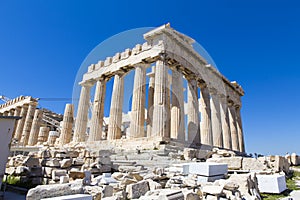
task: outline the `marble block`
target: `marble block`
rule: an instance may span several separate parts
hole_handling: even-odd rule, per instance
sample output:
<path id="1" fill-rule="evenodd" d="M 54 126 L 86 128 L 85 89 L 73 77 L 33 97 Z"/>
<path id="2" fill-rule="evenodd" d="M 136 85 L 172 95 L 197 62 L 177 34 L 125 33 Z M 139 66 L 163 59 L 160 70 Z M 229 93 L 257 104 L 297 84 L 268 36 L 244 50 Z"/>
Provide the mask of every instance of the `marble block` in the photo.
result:
<path id="1" fill-rule="evenodd" d="M 44 198 L 40 200 L 93 200 L 93 197 L 91 195 L 85 194 L 75 194 L 73 195 L 68 195 L 56 197 L 48 198 Z"/>
<path id="2" fill-rule="evenodd" d="M 198 177 L 197 175 L 197 184 L 199 184 L 209 182 L 213 182 L 220 179 L 224 179 L 225 177 L 224 175 L 208 176 L 203 176 L 199 175 Z"/>
<path id="3" fill-rule="evenodd" d="M 260 192 L 263 193 L 270 193 L 279 194 L 285 190 L 287 189 L 286 184 L 285 175 L 275 174 L 271 175 L 256 175 L 258 182 L 258 187 Z"/>
<path id="4" fill-rule="evenodd" d="M 194 163 L 189 163 L 183 164 L 183 174 L 196 174 L 204 176 L 211 176 L 222 175 L 227 174 L 228 170 L 228 164 L 218 163 L 209 162 L 211 163 L 205 162 L 196 162 Z"/>

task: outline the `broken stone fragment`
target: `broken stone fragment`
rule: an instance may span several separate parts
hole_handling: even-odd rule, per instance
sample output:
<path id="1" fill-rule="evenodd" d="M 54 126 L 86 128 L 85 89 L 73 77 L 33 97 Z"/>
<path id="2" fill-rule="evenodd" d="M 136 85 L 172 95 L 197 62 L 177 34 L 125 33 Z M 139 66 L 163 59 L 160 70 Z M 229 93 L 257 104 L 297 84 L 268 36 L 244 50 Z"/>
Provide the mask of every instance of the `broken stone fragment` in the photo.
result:
<path id="1" fill-rule="evenodd" d="M 127 194 L 128 192 L 128 197 L 129 199 L 133 199 L 138 198 L 146 194 L 146 192 L 150 190 L 148 181 L 144 180 L 145 181 L 140 181 L 140 182 L 127 185 L 126 190 Z"/>

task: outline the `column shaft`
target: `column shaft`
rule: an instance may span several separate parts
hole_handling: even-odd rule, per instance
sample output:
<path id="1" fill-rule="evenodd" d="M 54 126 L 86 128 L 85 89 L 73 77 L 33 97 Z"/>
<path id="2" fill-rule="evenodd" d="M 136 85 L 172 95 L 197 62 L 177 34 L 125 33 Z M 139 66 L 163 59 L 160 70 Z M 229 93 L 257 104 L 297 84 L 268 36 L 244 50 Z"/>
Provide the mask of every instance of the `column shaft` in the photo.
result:
<path id="1" fill-rule="evenodd" d="M 221 124 L 220 105 L 219 94 L 218 96 L 217 91 L 212 91 L 210 92 L 211 98 L 210 97 L 211 113 L 211 120 L 212 128 L 213 142 L 213 146 L 219 147 L 223 147 L 222 129 Z"/>
<path id="2" fill-rule="evenodd" d="M 221 110 L 220 108 L 221 118 L 222 127 L 223 137 L 223 147 L 227 149 L 232 149 L 231 140 L 230 128 L 228 110 L 227 100 L 225 96 L 223 98 L 222 96 L 220 100 L 221 102 Z"/>
<path id="3" fill-rule="evenodd" d="M 236 107 L 236 112 L 237 126 L 237 130 L 239 142 L 239 149 L 241 152 L 245 152 L 244 136 L 243 133 L 242 122 L 240 109 L 241 109 L 240 107 Z"/>
<path id="4" fill-rule="evenodd" d="M 212 139 L 211 122 L 211 116 L 210 101 L 210 97 L 208 89 L 206 86 L 201 86 L 200 84 L 201 99 L 200 97 L 201 113 L 201 121 L 200 125 L 201 137 L 201 142 L 202 144 L 211 145 L 212 147 L 213 143 Z"/>
<path id="5" fill-rule="evenodd" d="M 88 119 L 88 112 L 90 97 L 90 86 L 88 85 L 83 85 L 81 89 L 81 92 L 78 107 L 76 120 L 75 125 L 73 140 L 75 142 L 83 142 L 85 141 L 86 131 Z"/>
<path id="6" fill-rule="evenodd" d="M 239 142 L 237 132 L 237 128 L 236 113 L 234 105 L 231 102 L 229 105 L 229 110 L 228 108 L 229 114 L 229 118 L 231 134 L 232 144 L 232 150 L 239 151 Z"/>
<path id="7" fill-rule="evenodd" d="M 25 122 L 28 109 L 28 105 L 23 105 L 21 109 L 21 111 L 20 115 L 21 119 L 18 120 L 17 123 L 15 134 L 14 138 L 18 140 L 20 143 L 20 141 L 22 134 L 23 129 Z"/>
<path id="8" fill-rule="evenodd" d="M 36 144 L 40 145 L 44 143 L 45 142 L 47 142 L 49 134 L 50 129 L 48 128 L 50 127 L 40 127 L 38 137 L 38 143 Z"/>
<path id="9" fill-rule="evenodd" d="M 168 70 L 167 66 L 163 61 L 159 60 L 156 62 L 155 83 L 154 95 L 154 99 L 153 108 L 154 106 L 153 115 L 153 121 L 152 136 L 157 136 L 169 138 L 170 133 L 168 132 L 169 128 L 170 108 L 168 100 L 168 96 L 167 92 L 169 91 L 167 86 Z"/>
<path id="10" fill-rule="evenodd" d="M 15 108 L 14 116 L 20 116 L 21 109 L 22 108 L 18 106 L 18 107 Z M 12 138 L 15 138 L 16 131 L 17 125 L 19 120 L 16 120 L 15 123 L 15 127 Z"/>
<path id="11" fill-rule="evenodd" d="M 145 121 L 145 91 L 146 71 L 146 67 L 149 65 L 138 65 L 135 70 L 134 85 L 133 89 L 132 106 L 131 112 L 130 133 L 130 138 L 144 137 L 145 135 L 144 125 Z"/>
<path id="12" fill-rule="evenodd" d="M 104 103 L 106 91 L 106 81 L 104 80 L 100 80 L 102 81 L 97 81 L 95 94 L 94 99 L 92 115 L 90 133 L 88 141 L 98 141 L 102 139 L 102 129 L 103 125 L 104 109 Z"/>
<path id="13" fill-rule="evenodd" d="M 171 138 L 177 139 L 181 141 L 185 141 L 184 120 L 184 105 L 183 84 L 183 77 L 181 73 L 177 71 L 173 70 L 172 73 L 172 97 L 171 118 L 171 125 L 170 130 Z"/>
<path id="14" fill-rule="evenodd" d="M 63 118 L 61 132 L 59 140 L 60 145 L 62 145 L 70 143 L 72 134 L 72 131 L 74 119 L 74 108 L 72 104 L 66 104 Z"/>
<path id="15" fill-rule="evenodd" d="M 35 111 L 33 120 L 30 132 L 28 141 L 28 145 L 31 146 L 35 145 L 37 142 L 39 130 L 41 122 L 42 114 L 43 114 L 42 110 L 38 109 L 35 110 Z"/>
<path id="16" fill-rule="evenodd" d="M 199 118 L 199 109 L 197 85 L 195 80 L 188 80 L 188 142 L 194 143 L 195 144 L 200 143 L 200 137 Z"/>
<path id="17" fill-rule="evenodd" d="M 147 118 L 147 137 L 150 137 L 151 135 L 152 128 L 153 124 L 153 112 L 154 94 L 155 80 L 154 76 L 155 78 L 154 72 L 155 74 L 155 67 L 152 67 L 152 72 L 150 74 L 146 74 L 149 76 L 149 80 L 148 97 L 148 101 Z"/>
<path id="18" fill-rule="evenodd" d="M 32 122 L 33 120 L 36 107 L 36 104 L 29 104 L 29 105 L 25 121 L 24 126 L 22 133 L 22 136 L 20 142 L 22 145 L 26 146 L 28 143 L 29 136 L 32 125 Z"/>
<path id="19" fill-rule="evenodd" d="M 119 139 L 121 138 L 121 134 L 122 116 L 123 99 L 124 91 L 124 81 L 122 76 L 117 74 L 114 77 L 114 82 L 112 95 L 109 120 L 108 130 L 108 134 L 107 138 L 108 140 Z"/>

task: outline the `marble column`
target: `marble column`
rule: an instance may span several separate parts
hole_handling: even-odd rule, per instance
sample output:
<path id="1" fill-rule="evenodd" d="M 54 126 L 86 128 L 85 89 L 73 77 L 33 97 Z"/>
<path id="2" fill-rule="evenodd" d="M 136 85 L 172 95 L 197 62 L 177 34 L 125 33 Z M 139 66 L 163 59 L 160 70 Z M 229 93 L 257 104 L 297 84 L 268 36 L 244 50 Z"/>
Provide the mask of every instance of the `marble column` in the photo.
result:
<path id="1" fill-rule="evenodd" d="M 92 85 L 93 84 L 83 84 L 81 90 L 79 102 L 78 107 L 77 114 L 74 131 L 73 142 L 84 142 L 85 140 L 87 126 L 88 118 L 88 112 L 90 97 L 90 89 Z"/>
<path id="2" fill-rule="evenodd" d="M 201 143 L 204 144 L 212 146 L 213 144 L 212 136 L 211 123 L 211 117 L 210 100 L 210 96 L 209 91 L 206 85 L 207 84 L 200 84 L 200 92 L 201 96 L 200 101 L 201 109 L 200 107 L 201 115 L 200 129 L 201 135 Z"/>
<path id="3" fill-rule="evenodd" d="M 123 101 L 124 91 L 124 79 L 122 75 L 116 74 L 114 77 L 114 82 L 112 95 L 110 111 L 107 140 L 121 139 L 121 136 L 122 114 Z"/>
<path id="4" fill-rule="evenodd" d="M 26 116 L 26 118 L 25 120 L 23 129 L 22 134 L 20 141 L 20 144 L 24 146 L 26 146 L 28 143 L 29 136 L 32 125 L 33 120 L 35 111 L 36 109 L 36 104 L 34 103 L 30 103 L 28 109 Z"/>
<path id="5" fill-rule="evenodd" d="M 92 116 L 91 121 L 90 134 L 88 140 L 89 141 L 98 141 L 102 139 L 102 129 L 103 125 L 104 109 L 104 105 L 106 90 L 106 80 L 98 80 L 96 84 L 96 88 L 94 98 Z"/>
<path id="6" fill-rule="evenodd" d="M 73 104 L 66 104 L 65 108 L 64 113 L 62 124 L 61 132 L 59 140 L 59 144 L 62 145 L 70 143 L 72 135 L 72 131 L 74 119 L 74 108 Z"/>
<path id="7" fill-rule="evenodd" d="M 210 100 L 211 110 L 211 118 L 212 130 L 213 142 L 213 146 L 222 148 L 223 146 L 223 141 L 222 132 L 221 121 L 220 108 L 220 104 L 219 95 L 215 89 L 211 89 L 210 92 L 210 96 L 211 96 Z"/>
<path id="8" fill-rule="evenodd" d="M 43 110 L 37 109 L 35 111 L 33 120 L 29 136 L 28 143 L 29 146 L 34 146 L 37 142 L 39 130 L 41 122 L 43 112 L 41 111 Z"/>
<path id="9" fill-rule="evenodd" d="M 49 134 L 50 129 L 48 128 L 50 127 L 40 127 L 38 137 L 38 143 L 36 144 L 40 145 L 44 143 L 45 142 L 47 142 Z"/>
<path id="10" fill-rule="evenodd" d="M 22 107 L 18 106 L 15 108 L 14 116 L 20 116 L 21 108 Z M 22 120 L 20 119 L 15 121 L 15 126 L 12 138 L 15 138 L 16 128 L 19 120 Z"/>
<path id="11" fill-rule="evenodd" d="M 232 146 L 232 150 L 239 151 L 239 145 L 237 129 L 236 113 L 235 108 L 233 102 L 228 102 L 228 106 L 229 108 L 228 110 L 229 114 L 229 118 L 231 134 Z"/>
<path id="12" fill-rule="evenodd" d="M 199 117 L 199 110 L 198 95 L 198 91 L 197 84 L 196 80 L 187 78 L 188 82 L 188 93 L 187 97 L 188 97 L 187 103 L 188 111 L 187 115 L 188 137 L 188 141 L 189 143 L 193 143 L 195 144 L 200 143 L 200 136 Z"/>
<path id="13" fill-rule="evenodd" d="M 14 138 L 19 141 L 20 141 L 22 134 L 22 133 L 24 126 L 25 122 L 28 109 L 28 105 L 27 104 L 22 106 L 20 115 L 21 119 L 17 120 L 17 124 Z"/>
<path id="14" fill-rule="evenodd" d="M 183 78 L 182 74 L 175 69 L 172 72 L 172 97 L 171 118 L 171 125 L 170 130 L 171 138 L 173 138 L 183 142 L 184 140 L 185 142 L 184 120 L 184 105 L 183 84 Z"/>
<path id="15" fill-rule="evenodd" d="M 15 110 L 16 109 L 11 109 L 10 111 L 9 109 L 8 116 L 14 116 Z"/>
<path id="16" fill-rule="evenodd" d="M 170 108 L 168 100 L 168 79 L 167 81 L 168 75 L 168 69 L 167 64 L 160 60 L 159 59 L 156 63 L 155 82 L 154 97 L 153 108 L 154 106 L 153 115 L 153 121 L 152 136 L 157 136 L 169 138 L 170 137 L 170 133 L 168 132 L 170 124 L 169 125 L 170 113 Z"/>
<path id="17" fill-rule="evenodd" d="M 149 77 L 148 97 L 148 101 L 147 118 L 147 137 L 151 137 L 151 133 L 153 124 L 153 110 L 154 96 L 155 78 L 155 67 L 152 67 L 152 72 L 147 74 Z"/>
<path id="18" fill-rule="evenodd" d="M 236 111 L 237 127 L 237 131 L 239 143 L 239 149 L 241 152 L 245 152 L 244 136 L 243 133 L 242 125 L 241 112 L 240 113 L 241 107 L 239 106 L 236 107 Z"/>
<path id="19" fill-rule="evenodd" d="M 145 135 L 145 130 L 144 126 L 145 120 L 145 97 L 146 93 L 145 89 L 146 73 L 146 68 L 150 65 L 146 64 L 140 64 L 136 66 L 135 71 L 134 82 L 131 112 L 130 133 L 130 138 L 135 138 L 144 137 Z"/>
<path id="20" fill-rule="evenodd" d="M 221 108 L 220 106 L 221 120 L 222 125 L 223 139 L 223 147 L 227 149 L 232 149 L 231 141 L 231 137 L 230 128 L 228 111 L 227 98 L 226 96 L 221 96 L 220 98 L 220 102 Z"/>

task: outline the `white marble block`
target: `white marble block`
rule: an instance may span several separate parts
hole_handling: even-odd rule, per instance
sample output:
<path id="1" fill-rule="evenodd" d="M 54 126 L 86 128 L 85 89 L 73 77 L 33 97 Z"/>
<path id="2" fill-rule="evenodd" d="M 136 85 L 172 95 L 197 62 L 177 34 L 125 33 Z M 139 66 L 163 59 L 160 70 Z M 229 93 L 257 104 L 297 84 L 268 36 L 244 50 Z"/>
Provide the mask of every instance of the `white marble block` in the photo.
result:
<path id="1" fill-rule="evenodd" d="M 195 163 L 189 163 L 183 164 L 183 174 L 196 174 L 204 176 L 211 176 L 222 175 L 227 174 L 228 170 L 228 166 L 227 164 L 219 163 L 197 162 Z"/>
<path id="2" fill-rule="evenodd" d="M 40 199 L 43 200 L 91 200 L 94 198 L 90 195 L 86 194 L 76 194 L 72 195 L 68 195 L 56 197 L 48 198 Z"/>
<path id="3" fill-rule="evenodd" d="M 197 176 L 197 184 L 199 184 L 209 182 L 213 182 L 220 179 L 224 179 L 226 177 L 223 175 L 209 176 L 210 177 L 206 176 L 202 176 L 201 175 Z"/>
<path id="4" fill-rule="evenodd" d="M 273 175 L 256 175 L 258 182 L 258 187 L 260 192 L 263 193 L 271 193 L 278 194 L 282 192 L 287 189 L 286 184 L 285 175 L 275 174 Z"/>

